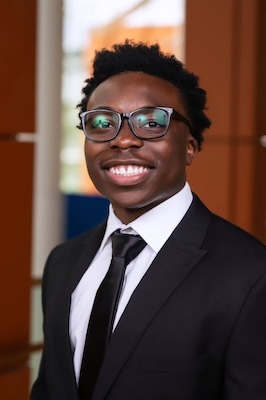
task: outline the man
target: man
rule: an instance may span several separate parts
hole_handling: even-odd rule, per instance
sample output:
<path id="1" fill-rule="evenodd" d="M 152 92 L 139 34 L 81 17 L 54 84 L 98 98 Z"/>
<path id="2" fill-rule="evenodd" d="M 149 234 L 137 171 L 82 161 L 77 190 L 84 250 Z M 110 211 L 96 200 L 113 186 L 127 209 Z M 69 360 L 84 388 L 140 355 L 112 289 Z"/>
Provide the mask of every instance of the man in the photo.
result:
<path id="1" fill-rule="evenodd" d="M 96 54 L 93 76 L 87 80 L 80 106 L 81 125 L 85 134 L 85 154 L 89 174 L 97 189 L 110 200 L 110 212 L 107 221 L 85 234 L 57 247 L 49 256 L 43 277 L 44 349 L 38 378 L 32 389 L 31 400 L 76 400 L 80 399 L 107 400 L 266 400 L 266 247 L 244 231 L 210 212 L 190 189 L 186 179 L 186 170 L 201 147 L 204 131 L 211 124 L 204 112 L 206 99 L 205 91 L 198 86 L 198 78 L 187 70 L 174 56 L 163 54 L 157 45 L 127 42 L 114 46 L 111 51 L 103 50 Z M 96 365 L 84 349 L 89 341 L 101 282 L 105 280 L 112 255 L 111 235 L 117 230 L 128 235 L 140 235 L 147 245 L 126 268 L 123 285 L 112 321 L 112 333 L 96 371 Z M 83 389 L 95 374 L 95 381 L 86 394 Z M 96 327 L 96 343 L 103 331 Z M 87 362 L 90 368 L 89 373 L 84 366 Z"/>

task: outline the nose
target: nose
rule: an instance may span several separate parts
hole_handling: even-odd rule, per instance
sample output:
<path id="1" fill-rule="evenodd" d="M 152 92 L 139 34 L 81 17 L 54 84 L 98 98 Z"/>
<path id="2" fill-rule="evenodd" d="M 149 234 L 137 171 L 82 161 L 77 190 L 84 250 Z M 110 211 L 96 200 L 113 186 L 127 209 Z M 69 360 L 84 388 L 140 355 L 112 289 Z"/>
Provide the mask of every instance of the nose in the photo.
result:
<path id="1" fill-rule="evenodd" d="M 122 149 L 126 149 L 132 147 L 142 147 L 143 145 L 143 140 L 135 136 L 130 127 L 129 122 L 127 118 L 124 118 L 122 121 L 121 127 L 116 137 L 109 142 L 110 143 L 110 147 L 118 147 Z"/>

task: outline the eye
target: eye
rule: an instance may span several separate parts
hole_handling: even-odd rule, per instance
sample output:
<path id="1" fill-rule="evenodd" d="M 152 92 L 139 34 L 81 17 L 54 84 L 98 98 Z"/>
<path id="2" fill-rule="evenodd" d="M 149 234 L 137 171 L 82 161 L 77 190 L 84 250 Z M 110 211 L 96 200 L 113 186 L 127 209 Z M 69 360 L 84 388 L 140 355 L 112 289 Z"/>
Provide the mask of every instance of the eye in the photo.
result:
<path id="1" fill-rule="evenodd" d="M 99 114 L 97 115 L 91 116 L 91 119 L 88 120 L 88 123 L 91 129 L 106 129 L 111 128 L 115 125 L 113 120 L 111 117 L 111 116 L 103 114 Z"/>
<path id="2" fill-rule="evenodd" d="M 162 126 L 166 126 L 167 124 L 167 119 L 168 117 L 165 111 L 159 110 L 154 110 L 153 115 L 153 121 L 158 125 Z"/>
<path id="3" fill-rule="evenodd" d="M 158 124 L 158 122 L 154 120 L 149 120 L 151 121 L 147 121 L 145 125 L 144 123 L 141 127 L 140 125 L 140 128 L 155 128 L 159 126 L 161 124 Z"/>
<path id="4" fill-rule="evenodd" d="M 166 120 L 167 118 L 166 114 L 160 110 L 146 110 L 145 112 L 137 114 L 134 119 L 138 129 L 154 129 L 166 126 L 167 122 Z"/>

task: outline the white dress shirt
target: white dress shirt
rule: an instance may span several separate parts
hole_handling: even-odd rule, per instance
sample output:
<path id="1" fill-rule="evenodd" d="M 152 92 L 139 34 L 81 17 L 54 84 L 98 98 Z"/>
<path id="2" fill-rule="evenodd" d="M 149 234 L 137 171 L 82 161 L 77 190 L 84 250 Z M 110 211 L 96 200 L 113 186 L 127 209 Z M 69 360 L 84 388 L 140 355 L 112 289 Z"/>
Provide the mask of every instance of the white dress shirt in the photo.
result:
<path id="1" fill-rule="evenodd" d="M 112 206 L 109 207 L 109 214 L 105 234 L 101 245 L 92 262 L 80 281 L 72 294 L 70 315 L 69 330 L 73 352 L 75 372 L 77 383 L 79 379 L 79 375 L 87 329 L 89 319 L 97 289 L 105 276 L 109 267 L 112 253 L 111 242 L 111 234 L 118 229 L 125 233 L 139 234 L 145 241 L 147 245 L 137 257 L 129 263 L 126 269 L 124 281 L 113 328 L 115 328 L 133 292 L 156 256 L 173 231 L 180 222 L 184 216 L 191 204 L 193 197 L 188 183 L 186 183 L 182 190 L 173 196 L 147 212 L 126 226 L 118 219 L 114 213 Z"/>

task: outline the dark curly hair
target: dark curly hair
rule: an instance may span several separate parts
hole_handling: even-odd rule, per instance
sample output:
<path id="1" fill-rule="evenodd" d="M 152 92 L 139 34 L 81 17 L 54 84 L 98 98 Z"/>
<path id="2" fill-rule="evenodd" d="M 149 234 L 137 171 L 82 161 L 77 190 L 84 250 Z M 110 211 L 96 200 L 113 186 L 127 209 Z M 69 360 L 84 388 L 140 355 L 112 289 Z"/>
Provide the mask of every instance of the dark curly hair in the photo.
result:
<path id="1" fill-rule="evenodd" d="M 158 44 L 149 45 L 142 42 L 134 43 L 136 42 L 127 39 L 123 44 L 114 44 L 111 50 L 104 49 L 96 52 L 95 58 L 93 64 L 93 73 L 92 77 L 86 80 L 86 86 L 82 89 L 83 97 L 81 101 L 77 106 L 81 112 L 86 110 L 88 101 L 92 93 L 98 85 L 110 77 L 124 72 L 135 71 L 139 71 L 161 78 L 170 82 L 178 89 L 182 96 L 184 106 L 192 126 L 191 133 L 197 141 L 200 150 L 203 139 L 203 131 L 211 126 L 211 122 L 204 112 L 206 108 L 206 91 L 199 87 L 199 78 L 193 73 L 188 71 L 180 61 L 172 54 L 164 54 L 161 50 Z M 81 124 L 77 127 L 82 129 Z"/>

